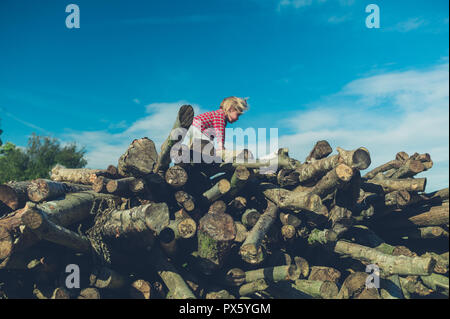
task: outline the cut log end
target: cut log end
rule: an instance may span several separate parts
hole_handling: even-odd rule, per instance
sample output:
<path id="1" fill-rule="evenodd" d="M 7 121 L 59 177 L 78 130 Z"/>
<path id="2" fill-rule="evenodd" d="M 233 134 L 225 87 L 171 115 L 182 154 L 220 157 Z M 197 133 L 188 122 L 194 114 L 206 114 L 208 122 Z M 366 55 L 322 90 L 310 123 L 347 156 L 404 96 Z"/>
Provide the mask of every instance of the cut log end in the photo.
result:
<path id="1" fill-rule="evenodd" d="M 336 168 L 336 173 L 339 179 L 345 182 L 349 182 L 353 176 L 353 169 L 348 166 L 344 164 L 339 164 Z"/>
<path id="2" fill-rule="evenodd" d="M 244 261 L 250 264 L 260 264 L 264 259 L 264 253 L 261 246 L 258 246 L 258 247 L 253 244 L 245 244 L 240 248 L 240 252 L 239 252 L 241 256 Z"/>
<path id="3" fill-rule="evenodd" d="M 219 191 L 220 189 L 221 194 L 223 194 L 227 193 L 230 189 L 230 182 L 228 180 L 224 179 L 223 179 L 219 181 L 218 185 Z"/>
<path id="4" fill-rule="evenodd" d="M 186 218 L 181 220 L 178 224 L 178 230 L 179 236 L 186 239 L 191 238 L 195 235 L 197 227 L 197 225 L 195 221 L 191 218 Z"/>
<path id="5" fill-rule="evenodd" d="M 12 188 L 7 185 L 0 185 L 0 201 L 2 202 L 13 210 L 15 210 L 19 208 L 19 200 L 17 195 Z"/>
<path id="6" fill-rule="evenodd" d="M 353 157 L 353 163 L 355 163 L 355 168 L 357 168 L 361 170 L 367 169 L 370 165 L 371 164 L 371 160 L 370 155 L 367 149 L 363 148 L 359 148 L 354 152 Z"/>
<path id="7" fill-rule="evenodd" d="M 236 229 L 235 224 L 233 219 L 230 215 L 222 213 L 217 213 L 211 212 L 211 213 L 204 215 L 200 220 L 199 230 L 205 233 L 212 238 L 218 241 L 233 241 L 236 236 Z"/>

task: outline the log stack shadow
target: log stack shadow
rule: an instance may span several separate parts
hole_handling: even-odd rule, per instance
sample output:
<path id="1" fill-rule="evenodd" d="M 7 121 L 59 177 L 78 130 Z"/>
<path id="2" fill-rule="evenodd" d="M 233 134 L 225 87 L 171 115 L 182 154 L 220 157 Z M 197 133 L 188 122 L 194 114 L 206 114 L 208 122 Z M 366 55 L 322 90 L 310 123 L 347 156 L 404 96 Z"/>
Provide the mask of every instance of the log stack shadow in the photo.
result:
<path id="1" fill-rule="evenodd" d="M 415 176 L 432 168 L 433 163 L 429 154 L 399 152 L 393 160 L 362 174 L 371 164 L 370 153 L 364 146 L 349 151 L 338 147 L 335 155 L 327 141 L 318 141 L 303 162 L 290 157 L 286 147 L 278 151 L 275 171 L 265 171 L 268 161 L 236 161 L 223 163 L 189 162 L 174 164 L 170 160 L 183 149 L 176 147 L 183 137 L 172 132 L 190 127 L 194 113 L 191 106 L 185 104 L 180 109 L 171 132 L 158 153 L 152 140 L 146 137 L 134 140 L 116 164 L 104 169 L 70 169 L 59 166 L 53 168 L 50 180 L 40 179 L 0 185 L 0 298 L 77 299 L 124 298 L 153 299 L 171 298 L 244 299 L 252 298 L 395 299 L 448 297 L 448 229 L 449 219 L 448 188 L 431 193 L 426 193 L 426 178 Z M 199 151 L 213 158 L 215 153 L 205 143 Z M 248 159 L 252 154 L 246 151 L 237 156 Z M 197 155 L 187 150 L 191 159 Z"/>

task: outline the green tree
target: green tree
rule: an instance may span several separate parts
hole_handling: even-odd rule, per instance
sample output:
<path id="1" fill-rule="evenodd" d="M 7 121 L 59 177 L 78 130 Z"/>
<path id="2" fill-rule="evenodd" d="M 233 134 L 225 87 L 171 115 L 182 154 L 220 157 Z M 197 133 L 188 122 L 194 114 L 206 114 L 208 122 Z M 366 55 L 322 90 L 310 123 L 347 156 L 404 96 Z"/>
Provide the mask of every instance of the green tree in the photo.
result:
<path id="1" fill-rule="evenodd" d="M 59 164 L 69 168 L 83 168 L 88 162 L 84 159 L 85 149 L 77 150 L 76 143 L 61 146 L 57 139 L 48 137 L 41 137 L 33 134 L 29 139 L 27 148 L 23 150 L 11 143 L 7 143 L 0 147 L 0 184 L 12 180 L 19 181 L 40 178 L 49 178 L 49 174 L 51 169 L 54 165 Z"/>
<path id="2" fill-rule="evenodd" d="M 0 148 L 2 145 L 2 141 L 0 137 Z M 3 132 L 0 128 L 0 136 Z"/>

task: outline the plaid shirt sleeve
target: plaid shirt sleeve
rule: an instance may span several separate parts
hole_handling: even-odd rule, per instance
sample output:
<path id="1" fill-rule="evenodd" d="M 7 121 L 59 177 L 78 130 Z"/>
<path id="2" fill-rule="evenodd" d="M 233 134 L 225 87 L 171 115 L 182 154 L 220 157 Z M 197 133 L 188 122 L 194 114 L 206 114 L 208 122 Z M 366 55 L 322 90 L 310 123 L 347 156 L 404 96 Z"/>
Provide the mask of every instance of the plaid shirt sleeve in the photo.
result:
<path id="1" fill-rule="evenodd" d="M 226 117 L 222 109 L 218 109 L 220 110 L 204 113 L 199 115 L 194 118 L 192 126 L 199 128 L 206 136 L 214 135 L 217 139 L 219 149 L 224 148 L 225 134 L 226 121 Z"/>

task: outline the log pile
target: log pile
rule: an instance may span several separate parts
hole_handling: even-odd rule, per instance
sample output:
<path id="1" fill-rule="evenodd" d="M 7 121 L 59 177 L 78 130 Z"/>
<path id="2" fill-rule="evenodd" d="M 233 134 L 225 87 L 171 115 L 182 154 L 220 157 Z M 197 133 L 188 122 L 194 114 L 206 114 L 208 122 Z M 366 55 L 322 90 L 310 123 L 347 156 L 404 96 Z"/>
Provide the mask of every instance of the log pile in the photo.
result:
<path id="1" fill-rule="evenodd" d="M 236 157 L 248 160 L 222 163 L 200 162 L 170 163 L 175 154 L 187 149 L 174 149 L 183 136 L 172 132 L 191 126 L 193 115 L 192 106 L 184 105 L 180 109 L 171 132 L 158 153 L 152 140 L 146 137 L 134 140 L 116 163 L 104 170 L 72 169 L 56 166 L 51 173 L 51 180 L 41 179 L 0 185 L 0 298 L 77 299 L 120 298 L 155 299 L 169 298 L 244 299 L 253 298 L 396 299 L 448 297 L 449 283 L 448 227 L 449 221 L 448 188 L 432 193 L 426 193 L 426 178 L 414 176 L 431 168 L 433 164 L 429 154 L 399 152 L 394 160 L 372 169 L 369 151 L 363 147 L 347 150 L 338 147 L 335 155 L 327 141 L 318 141 L 303 163 L 290 157 L 287 148 L 279 149 L 277 158 L 269 162 L 253 160 L 250 152 L 245 151 Z M 214 156 L 214 152 L 204 144 L 200 155 Z M 276 172 L 264 172 L 264 168 L 272 165 L 276 164 Z M 189 150 L 191 159 L 195 158 L 194 150 Z"/>

